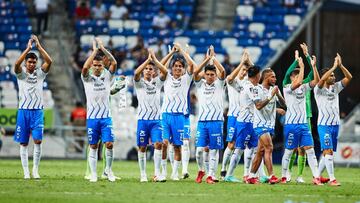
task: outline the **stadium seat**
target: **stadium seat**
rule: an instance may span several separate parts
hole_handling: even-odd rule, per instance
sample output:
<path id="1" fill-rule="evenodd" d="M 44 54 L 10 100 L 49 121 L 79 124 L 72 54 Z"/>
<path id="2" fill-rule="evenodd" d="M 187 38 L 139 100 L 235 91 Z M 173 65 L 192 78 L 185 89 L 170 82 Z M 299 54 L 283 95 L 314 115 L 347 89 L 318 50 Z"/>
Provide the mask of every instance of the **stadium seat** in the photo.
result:
<path id="1" fill-rule="evenodd" d="M 123 23 L 125 24 L 123 25 L 125 29 L 128 29 L 137 30 L 135 31 L 139 30 L 140 25 L 139 21 L 135 20 L 127 20 Z"/>
<path id="2" fill-rule="evenodd" d="M 280 49 L 285 46 L 286 42 L 282 39 L 271 39 L 269 45 L 269 46 L 272 50 L 276 50 Z"/>
<path id="3" fill-rule="evenodd" d="M 112 36 L 111 41 L 112 39 L 113 47 L 117 48 L 120 47 L 124 47 L 126 44 L 126 37 L 119 35 L 115 36 Z"/>
<path id="4" fill-rule="evenodd" d="M 262 23 L 251 23 L 249 26 L 249 31 L 252 32 L 253 32 L 259 35 L 260 36 L 262 36 L 265 29 L 265 25 Z"/>
<path id="5" fill-rule="evenodd" d="M 110 29 L 119 29 L 123 28 L 124 24 L 123 20 L 117 20 L 111 19 L 108 21 L 108 25 Z"/>
<path id="6" fill-rule="evenodd" d="M 9 61 L 7 57 L 0 57 L 0 68 L 4 68 L 8 66 L 9 66 Z"/>
<path id="7" fill-rule="evenodd" d="M 235 38 L 223 38 L 221 41 L 221 46 L 226 49 L 232 47 L 236 47 L 238 42 L 239 41 Z"/>
<path id="8" fill-rule="evenodd" d="M 198 54 L 194 54 L 193 59 L 196 64 L 201 64 L 205 57 L 205 54 L 203 53 L 196 53 Z"/>
<path id="9" fill-rule="evenodd" d="M 110 37 L 109 35 L 98 35 L 97 37 L 101 39 L 105 47 L 107 47 L 109 45 Z"/>
<path id="10" fill-rule="evenodd" d="M 244 48 L 239 46 L 235 46 L 237 47 L 232 47 L 228 49 L 227 48 L 227 52 L 230 58 L 230 63 L 233 64 L 238 64 L 240 62 L 241 56 L 243 53 Z"/>
<path id="11" fill-rule="evenodd" d="M 301 17 L 297 15 L 286 15 L 284 18 L 284 24 L 289 27 L 297 27 L 301 22 Z"/>
<path id="12" fill-rule="evenodd" d="M 130 49 L 131 49 L 137 45 L 138 38 L 136 37 L 138 36 L 128 36 L 126 39 L 127 48 Z"/>
<path id="13" fill-rule="evenodd" d="M 11 65 L 15 64 L 16 60 L 18 59 L 21 54 L 21 51 L 19 50 L 6 50 L 5 55 L 9 60 L 9 62 Z"/>
<path id="14" fill-rule="evenodd" d="M 80 38 L 80 42 L 81 46 L 90 46 L 90 47 L 92 46 L 92 42 L 93 42 L 95 36 L 90 34 L 86 34 L 88 35 L 82 35 Z"/>
<path id="15" fill-rule="evenodd" d="M 190 56 L 194 55 L 196 52 L 196 47 L 192 45 L 189 45 L 187 49 Z"/>
<path id="16" fill-rule="evenodd" d="M 190 43 L 190 38 L 185 36 L 178 36 L 180 37 L 175 37 L 174 40 L 174 42 L 176 42 L 183 46 Z"/>
<path id="17" fill-rule="evenodd" d="M 247 51 L 248 49 L 249 55 L 250 55 L 253 62 L 256 63 L 257 63 L 257 62 L 261 55 L 262 51 L 263 50 L 259 47 L 255 46 L 249 46 L 251 47 L 246 47 Z"/>
<path id="18" fill-rule="evenodd" d="M 239 5 L 238 7 L 237 5 L 236 11 L 238 16 L 243 17 L 249 18 L 251 19 L 253 17 L 254 7 L 250 5 Z"/>

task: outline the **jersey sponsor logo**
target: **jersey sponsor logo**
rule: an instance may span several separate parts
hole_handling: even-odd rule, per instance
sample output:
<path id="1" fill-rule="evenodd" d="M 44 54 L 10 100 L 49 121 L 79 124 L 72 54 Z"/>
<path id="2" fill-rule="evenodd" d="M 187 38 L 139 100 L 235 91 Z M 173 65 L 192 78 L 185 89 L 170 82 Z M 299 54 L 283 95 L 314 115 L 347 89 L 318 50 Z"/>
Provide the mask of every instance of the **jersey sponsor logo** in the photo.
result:
<path id="1" fill-rule="evenodd" d="M 298 91 L 295 91 L 295 97 L 300 100 L 303 99 L 304 99 L 305 95 L 303 89 L 299 89 Z"/>
<path id="2" fill-rule="evenodd" d="M 176 79 L 172 80 L 172 82 L 171 87 L 174 88 L 180 88 L 181 86 L 181 79 L 180 77 L 177 81 Z"/>
<path id="3" fill-rule="evenodd" d="M 326 97 L 327 95 L 327 100 L 330 101 L 331 101 L 335 100 L 335 93 L 333 92 L 334 90 L 333 88 L 332 92 L 327 92 Z"/>
<path id="4" fill-rule="evenodd" d="M 216 89 L 217 88 L 213 85 L 209 86 L 206 86 L 204 90 L 204 95 L 213 95 Z"/>

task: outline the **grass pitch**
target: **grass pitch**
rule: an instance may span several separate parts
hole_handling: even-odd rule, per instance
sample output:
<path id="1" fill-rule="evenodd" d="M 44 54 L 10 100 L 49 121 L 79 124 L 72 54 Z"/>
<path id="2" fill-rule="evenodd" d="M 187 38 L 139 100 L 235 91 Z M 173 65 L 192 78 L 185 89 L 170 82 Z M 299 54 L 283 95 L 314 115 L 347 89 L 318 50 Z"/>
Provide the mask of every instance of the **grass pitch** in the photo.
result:
<path id="1" fill-rule="evenodd" d="M 195 163 L 191 163 L 189 167 L 191 175 L 189 179 L 176 182 L 168 180 L 166 183 L 152 183 L 154 182 L 142 183 L 139 182 L 139 171 L 137 162 L 115 161 L 113 169 L 116 175 L 123 179 L 112 184 L 106 180 L 100 180 L 96 183 L 91 183 L 84 179 L 86 162 L 82 160 L 42 160 L 40 164 L 40 170 L 41 180 L 23 180 L 23 174 L 20 160 L 0 160 L 0 202 L 37 202 L 35 203 L 48 202 L 52 203 L 61 202 L 153 202 L 159 203 L 178 202 L 196 203 L 207 202 L 268 202 L 266 203 L 279 202 L 291 203 L 300 202 L 360 202 L 360 168 L 342 168 L 336 167 L 335 172 L 336 177 L 343 185 L 339 187 L 331 187 L 327 185 L 321 186 L 315 186 L 310 184 L 311 178 L 309 167 L 306 167 L 304 177 L 307 184 L 299 185 L 293 182 L 285 185 L 278 184 L 274 185 L 263 184 L 261 185 L 249 185 L 241 183 L 227 183 L 221 182 L 214 185 L 209 185 L 205 183 L 200 184 L 194 183 L 197 167 Z M 148 168 L 147 173 L 150 181 L 153 173 L 153 161 L 147 161 Z M 236 170 L 236 177 L 242 178 L 243 168 L 241 164 Z M 280 174 L 280 166 L 276 166 L 275 169 L 276 174 Z M 100 174 L 102 163 L 98 162 L 98 174 Z M 170 166 L 168 163 L 168 169 L 170 173 Z"/>

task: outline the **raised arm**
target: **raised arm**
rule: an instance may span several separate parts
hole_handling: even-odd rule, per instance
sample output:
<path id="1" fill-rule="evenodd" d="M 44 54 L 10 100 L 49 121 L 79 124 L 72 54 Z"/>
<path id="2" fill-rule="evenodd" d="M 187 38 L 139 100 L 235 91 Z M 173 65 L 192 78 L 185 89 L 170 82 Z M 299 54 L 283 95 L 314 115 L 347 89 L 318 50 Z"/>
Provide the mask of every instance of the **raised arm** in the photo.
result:
<path id="1" fill-rule="evenodd" d="M 150 63 L 152 59 L 151 60 L 151 55 L 149 54 L 147 59 L 135 70 L 134 75 L 134 79 L 135 81 L 139 81 L 141 78 L 141 74 L 147 65 Z"/>
<path id="2" fill-rule="evenodd" d="M 277 95 L 278 101 L 279 103 L 282 108 L 286 108 L 286 103 L 284 98 L 281 93 L 279 89 L 276 91 L 276 97 Z"/>
<path id="3" fill-rule="evenodd" d="M 266 100 L 256 102 L 255 105 L 256 109 L 259 110 L 260 110 L 266 106 L 272 99 L 275 95 L 277 91 L 279 91 L 277 86 L 275 86 L 271 93 L 271 96 L 270 97 L 265 99 Z"/>
<path id="4" fill-rule="evenodd" d="M 203 60 L 201 64 L 194 69 L 193 76 L 195 81 L 199 81 L 203 76 L 204 74 L 202 70 L 209 62 L 212 57 L 211 55 L 206 55 L 205 59 Z"/>
<path id="5" fill-rule="evenodd" d="M 313 80 L 310 81 L 310 85 L 311 87 L 315 87 L 317 83 L 318 83 L 320 79 L 318 71 L 316 65 L 316 58 L 314 54 L 312 57 L 311 64 L 313 75 Z"/>
<path id="6" fill-rule="evenodd" d="M 312 66 L 311 61 L 312 60 L 310 55 L 308 51 L 308 47 L 305 43 L 301 43 L 303 44 L 300 44 L 301 50 L 302 48 L 303 54 L 304 54 L 309 65 L 311 67 L 313 67 Z M 307 83 L 313 80 L 314 78 L 313 69 L 312 68 L 310 69 L 312 70 L 308 73 L 307 77 L 303 80 L 303 83 Z"/>
<path id="7" fill-rule="evenodd" d="M 218 74 L 218 78 L 222 80 L 224 80 L 226 75 L 225 70 L 225 69 L 221 63 L 219 62 L 215 56 L 215 54 L 213 46 L 211 45 L 212 50 L 214 53 L 214 65 L 217 69 L 219 73 Z"/>
<path id="8" fill-rule="evenodd" d="M 323 74 L 319 81 L 317 85 L 318 85 L 319 88 L 323 88 L 324 85 L 326 80 L 327 80 L 327 79 L 331 74 L 332 73 L 335 71 L 338 66 L 338 57 L 335 57 L 334 62 L 332 68 L 330 68 L 327 72 Z"/>
<path id="9" fill-rule="evenodd" d="M 116 60 L 110 52 L 105 48 L 101 39 L 99 38 L 95 38 L 95 39 L 99 46 L 99 48 L 105 55 L 109 60 L 110 61 L 109 72 L 111 73 L 115 73 L 117 68 L 117 62 Z"/>
<path id="10" fill-rule="evenodd" d="M 294 80 L 291 84 L 291 89 L 294 90 L 301 86 L 303 81 L 304 73 L 304 65 L 303 61 L 301 57 L 298 58 L 298 63 L 300 67 L 300 71 L 296 79 L 297 80 Z"/>
<path id="11" fill-rule="evenodd" d="M 51 65 L 53 61 L 52 60 L 48 54 L 42 46 L 39 41 L 39 40 L 36 35 L 32 35 L 32 37 L 35 42 L 35 44 L 40 54 L 44 60 L 45 61 L 42 65 L 42 68 L 43 72 L 47 73 L 50 69 Z"/>
<path id="12" fill-rule="evenodd" d="M 338 61 L 340 68 L 343 73 L 345 77 L 346 78 L 344 78 L 341 80 L 342 84 L 344 87 L 348 85 L 350 82 L 352 78 L 352 74 L 347 70 L 348 69 L 344 67 L 342 63 L 342 59 L 340 55 L 337 52 Z"/>
<path id="13" fill-rule="evenodd" d="M 179 50 L 180 54 L 182 54 L 184 57 L 186 61 L 188 66 L 187 67 L 187 71 L 189 74 L 193 74 L 193 73 L 196 68 L 196 64 L 190 56 L 186 51 L 182 49 L 178 43 L 174 43 L 174 46 Z"/>
<path id="14" fill-rule="evenodd" d="M 32 46 L 33 39 L 31 37 L 28 42 L 27 47 L 22 53 L 19 57 L 15 63 L 14 68 L 14 72 L 17 74 L 21 73 L 22 71 L 21 65 L 23 62 L 26 56 L 29 52 L 31 50 Z"/>
<path id="15" fill-rule="evenodd" d="M 175 52 L 177 52 L 176 48 L 175 47 L 174 45 L 173 47 L 169 53 L 163 58 L 162 59 L 160 62 L 164 65 L 166 66 L 164 67 L 168 67 L 168 62 L 170 62 L 170 58 L 172 57 Z"/>
<path id="16" fill-rule="evenodd" d="M 155 66 L 159 68 L 160 72 L 160 79 L 164 81 L 166 79 L 168 72 L 167 68 L 160 62 L 158 60 L 156 57 L 156 56 L 153 50 L 149 50 L 149 52 L 151 56 L 152 61 L 154 62 Z"/>
<path id="17" fill-rule="evenodd" d="M 284 86 L 291 83 L 290 77 L 291 73 L 298 65 L 299 53 L 297 49 L 295 52 L 295 59 L 294 61 L 290 66 L 286 72 L 283 82 L 283 86 Z"/>
<path id="18" fill-rule="evenodd" d="M 87 77 L 89 73 L 89 70 L 91 67 L 93 60 L 97 53 L 98 49 L 96 45 L 96 41 L 94 39 L 93 44 L 93 50 L 91 54 L 85 62 L 83 66 L 82 73 L 83 77 Z"/>

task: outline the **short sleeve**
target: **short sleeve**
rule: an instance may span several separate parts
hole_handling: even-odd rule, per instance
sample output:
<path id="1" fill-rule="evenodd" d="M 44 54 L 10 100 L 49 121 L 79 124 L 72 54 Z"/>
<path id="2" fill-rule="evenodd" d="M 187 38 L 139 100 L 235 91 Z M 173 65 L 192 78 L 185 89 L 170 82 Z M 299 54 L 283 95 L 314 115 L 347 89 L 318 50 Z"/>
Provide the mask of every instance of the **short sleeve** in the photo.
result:
<path id="1" fill-rule="evenodd" d="M 286 93 L 291 93 L 292 92 L 291 85 L 292 84 L 288 84 L 283 87 L 283 92 Z"/>
<path id="2" fill-rule="evenodd" d="M 155 78 L 154 81 L 156 82 L 156 86 L 159 88 L 160 88 L 164 85 L 165 81 L 164 79 L 164 81 L 162 80 L 161 79 L 159 76 Z"/>
<path id="3" fill-rule="evenodd" d="M 251 101 L 256 102 L 260 100 L 259 91 L 258 87 L 251 85 L 246 85 L 245 89 L 246 93 L 249 97 Z"/>
<path id="4" fill-rule="evenodd" d="M 20 80 L 24 80 L 26 78 L 26 74 L 24 70 L 21 71 L 23 72 L 16 74 L 17 79 Z"/>
<path id="5" fill-rule="evenodd" d="M 43 68 L 38 68 L 37 70 L 37 74 L 39 78 L 43 79 L 47 76 L 47 72 L 46 74 L 42 69 Z"/>
<path id="6" fill-rule="evenodd" d="M 141 79 L 137 81 L 134 79 L 133 78 L 134 86 L 137 90 L 138 89 L 142 88 L 142 80 Z"/>
<path id="7" fill-rule="evenodd" d="M 202 79 L 198 80 L 200 81 L 195 81 L 195 86 L 198 88 L 200 88 L 204 82 L 204 80 Z"/>
<path id="8" fill-rule="evenodd" d="M 339 81 L 334 84 L 334 89 L 336 94 L 340 93 L 344 88 L 344 84 L 343 86 L 342 81 Z"/>
<path id="9" fill-rule="evenodd" d="M 306 92 L 311 90 L 313 88 L 310 86 L 310 82 L 306 83 L 301 85 L 304 87 L 305 91 Z"/>

